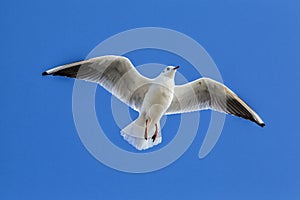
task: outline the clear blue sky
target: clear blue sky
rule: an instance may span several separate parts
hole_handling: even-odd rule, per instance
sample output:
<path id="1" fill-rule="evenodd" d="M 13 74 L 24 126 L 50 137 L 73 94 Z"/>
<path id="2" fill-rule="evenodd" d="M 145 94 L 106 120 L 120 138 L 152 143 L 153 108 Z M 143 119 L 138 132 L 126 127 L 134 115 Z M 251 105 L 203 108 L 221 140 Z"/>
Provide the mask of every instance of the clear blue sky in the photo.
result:
<path id="1" fill-rule="evenodd" d="M 0 1 L 1 73 L 0 85 L 1 89 L 0 150 L 0 199 L 181 199 L 185 197 L 192 199 L 300 199 L 300 148 L 299 107 L 300 97 L 298 93 L 300 65 L 299 55 L 300 49 L 300 2 L 295 0 L 279 1 L 264 0 L 242 1 L 227 0 L 221 1 L 204 0 L 185 2 L 171 1 L 153 1 L 145 3 L 138 1 L 81 1 L 75 0 L 49 1 L 27 0 Z M 228 117 L 220 139 L 210 155 L 202 160 L 198 160 L 198 151 L 205 134 L 210 115 L 208 111 L 202 112 L 199 132 L 192 145 L 182 157 L 176 162 L 162 170 L 146 174 L 129 174 L 110 169 L 93 158 L 82 144 L 77 134 L 72 115 L 72 90 L 74 81 L 70 79 L 47 77 L 42 77 L 41 72 L 53 66 L 83 59 L 97 44 L 110 36 L 128 29 L 146 26 L 155 26 L 173 29 L 184 33 L 193 38 L 203 46 L 215 61 L 227 85 L 249 103 L 265 120 L 266 125 L 263 129 L 250 122 L 232 117 Z M 198 78 L 192 71 L 187 70 L 188 64 L 172 55 L 162 52 L 148 50 L 133 52 L 127 55 L 135 63 L 159 62 L 182 65 L 183 73 L 192 80 Z M 124 144 L 108 110 L 101 111 L 98 104 L 98 115 L 107 116 L 104 122 L 111 128 L 112 140 Z M 109 94 L 99 87 L 96 98 L 103 97 L 109 106 Z M 165 141 L 172 140 L 172 122 L 166 127 Z"/>

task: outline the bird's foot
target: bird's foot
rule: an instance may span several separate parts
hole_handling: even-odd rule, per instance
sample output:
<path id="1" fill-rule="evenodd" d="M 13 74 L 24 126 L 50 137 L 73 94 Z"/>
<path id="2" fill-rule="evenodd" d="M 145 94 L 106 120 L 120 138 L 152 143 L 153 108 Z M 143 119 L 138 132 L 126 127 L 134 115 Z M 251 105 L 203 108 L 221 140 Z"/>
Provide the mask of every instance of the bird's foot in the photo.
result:
<path id="1" fill-rule="evenodd" d="M 156 123 L 155 126 L 156 128 L 155 133 L 152 137 L 152 141 L 154 142 L 155 141 L 158 134 L 158 130 L 157 125 Z"/>
<path id="2" fill-rule="evenodd" d="M 156 139 L 157 135 L 155 133 L 152 137 L 152 138 L 153 143 Z"/>

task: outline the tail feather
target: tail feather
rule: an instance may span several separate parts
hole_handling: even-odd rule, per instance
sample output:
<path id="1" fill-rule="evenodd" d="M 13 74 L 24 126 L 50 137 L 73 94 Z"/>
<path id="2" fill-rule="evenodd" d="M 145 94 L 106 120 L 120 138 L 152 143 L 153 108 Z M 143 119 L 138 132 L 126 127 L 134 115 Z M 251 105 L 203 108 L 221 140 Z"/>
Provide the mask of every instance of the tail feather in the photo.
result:
<path id="1" fill-rule="evenodd" d="M 162 138 L 160 132 L 160 126 L 158 122 L 158 135 L 155 140 L 154 142 L 151 137 L 154 135 L 155 131 L 155 125 L 149 124 L 148 129 L 148 137 L 147 141 L 144 137 L 145 131 L 145 122 L 143 119 L 139 118 L 138 119 L 134 121 L 123 129 L 121 130 L 121 134 L 125 140 L 137 149 L 140 150 L 144 150 L 152 147 L 162 142 Z"/>

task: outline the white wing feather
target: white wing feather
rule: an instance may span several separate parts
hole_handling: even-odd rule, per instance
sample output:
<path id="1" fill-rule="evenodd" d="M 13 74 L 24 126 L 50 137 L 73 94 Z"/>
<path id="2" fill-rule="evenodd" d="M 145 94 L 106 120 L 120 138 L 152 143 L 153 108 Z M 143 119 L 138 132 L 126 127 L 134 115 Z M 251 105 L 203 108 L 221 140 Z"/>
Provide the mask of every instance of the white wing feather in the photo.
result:
<path id="1" fill-rule="evenodd" d="M 43 75 L 63 76 L 80 79 L 88 81 L 95 82 L 99 84 L 114 95 L 119 99 L 134 109 L 138 111 L 140 110 L 146 91 L 147 92 L 152 80 L 145 77 L 140 74 L 134 67 L 128 58 L 120 56 L 102 56 L 82 61 L 60 66 L 46 71 Z"/>
<path id="2" fill-rule="evenodd" d="M 265 125 L 259 116 L 240 98 L 228 88 L 224 85 L 211 79 L 207 78 L 201 78 L 197 80 L 183 85 L 176 86 L 174 90 L 174 96 L 171 104 L 165 114 L 173 114 L 180 113 L 189 112 L 207 109 L 210 109 L 230 114 L 244 118 L 252 121 L 256 123 L 261 126 Z"/>

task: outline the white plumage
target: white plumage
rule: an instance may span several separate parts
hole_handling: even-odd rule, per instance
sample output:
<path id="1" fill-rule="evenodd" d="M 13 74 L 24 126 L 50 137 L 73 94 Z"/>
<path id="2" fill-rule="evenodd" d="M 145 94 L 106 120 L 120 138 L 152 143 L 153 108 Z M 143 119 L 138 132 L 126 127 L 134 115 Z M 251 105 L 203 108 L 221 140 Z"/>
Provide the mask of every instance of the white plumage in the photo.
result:
<path id="1" fill-rule="evenodd" d="M 128 58 L 120 56 L 103 56 L 61 66 L 45 71 L 42 75 L 55 75 L 71 77 L 98 83 L 115 96 L 135 110 L 139 112 L 139 117 L 134 121 L 120 131 L 123 138 L 139 150 L 147 149 L 162 142 L 162 138 L 160 124 L 161 117 L 165 114 L 172 114 L 196 111 L 206 109 L 211 109 L 245 118 L 254 122 L 263 127 L 264 123 L 261 119 L 248 105 L 229 89 L 222 84 L 211 79 L 205 78 L 201 78 L 192 82 L 182 85 L 175 86 L 174 79 L 176 71 L 179 67 L 169 66 L 164 69 L 160 75 L 154 79 L 147 78 L 138 73 Z"/>

